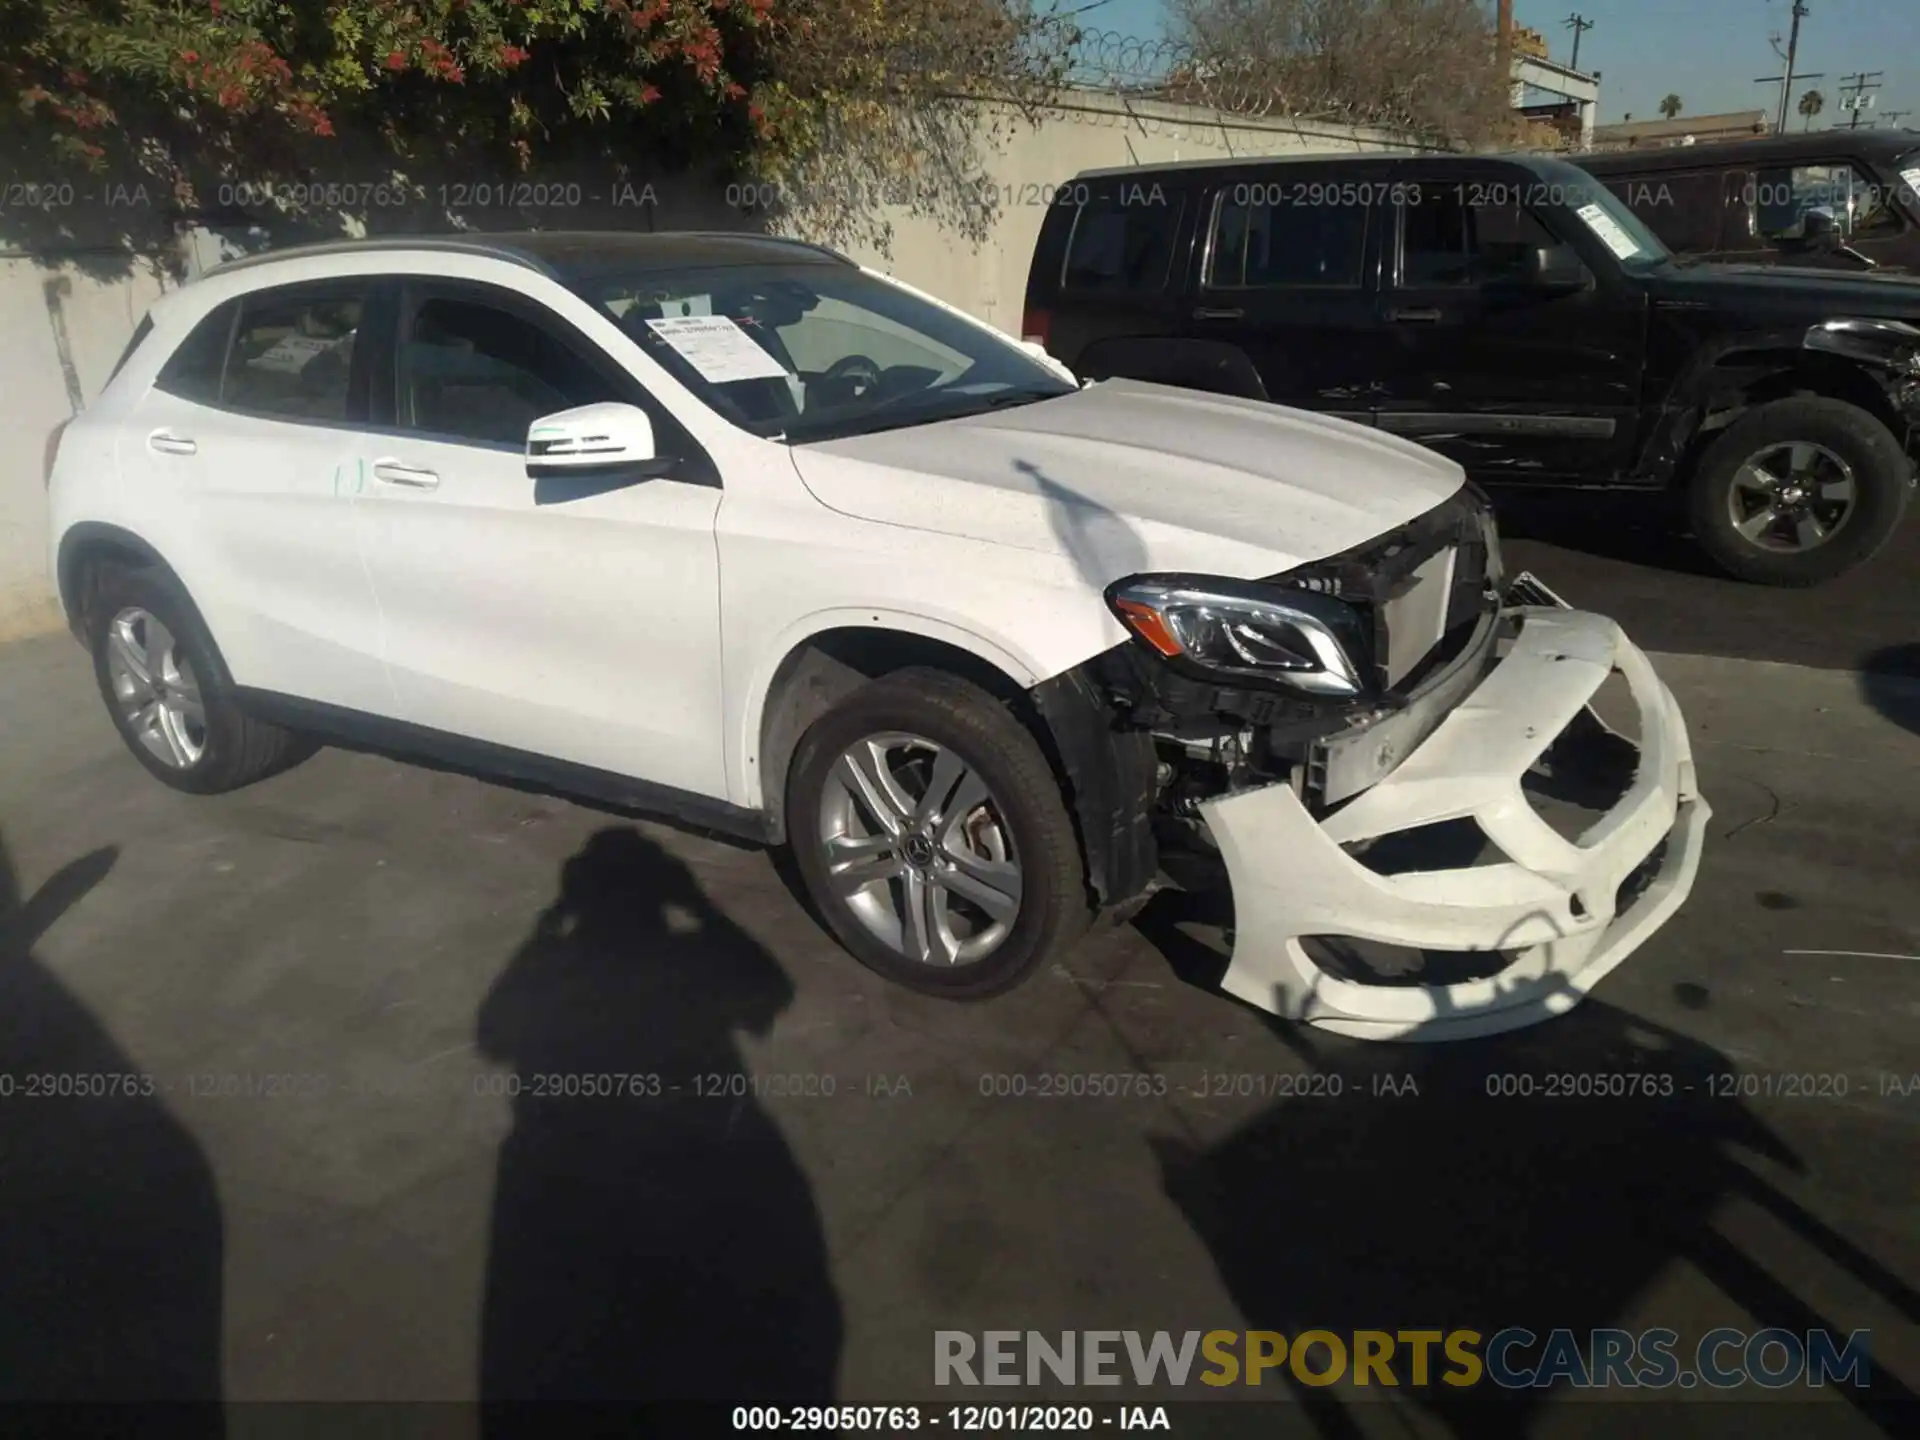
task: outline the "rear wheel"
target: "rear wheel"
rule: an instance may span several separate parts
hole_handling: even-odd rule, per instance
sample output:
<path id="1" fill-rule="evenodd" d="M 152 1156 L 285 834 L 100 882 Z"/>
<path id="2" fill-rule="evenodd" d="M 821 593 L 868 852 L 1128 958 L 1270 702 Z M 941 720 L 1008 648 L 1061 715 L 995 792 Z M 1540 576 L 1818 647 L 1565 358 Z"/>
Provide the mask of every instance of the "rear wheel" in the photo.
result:
<path id="1" fill-rule="evenodd" d="M 1899 523 L 1910 498 L 1912 466 L 1898 440 L 1873 414 L 1844 402 L 1818 397 L 1792 397 L 1760 406 L 1730 427 L 1703 455 L 1689 490 L 1691 521 L 1695 537 L 1721 567 L 1740 579 L 1781 586 L 1806 586 L 1826 581 L 1858 565 L 1882 547 Z"/>
<path id="2" fill-rule="evenodd" d="M 155 571 L 116 571 L 102 578 L 89 613 L 89 636 L 98 684 L 115 725 L 134 757 L 162 782 L 185 792 L 207 794 L 238 788 L 296 763 L 314 749 L 308 740 L 243 714 L 224 681 L 225 672 L 195 611 L 169 580 Z"/>
<path id="3" fill-rule="evenodd" d="M 1013 988 L 1045 960 L 1062 955 L 1086 928 L 1091 914 L 1078 843 L 1056 777 L 1032 736 L 989 693 L 944 671 L 913 668 L 869 684 L 814 724 L 799 745 L 789 779 L 789 844 L 811 899 L 840 942 L 867 967 L 916 991 L 954 998 L 982 998 Z"/>

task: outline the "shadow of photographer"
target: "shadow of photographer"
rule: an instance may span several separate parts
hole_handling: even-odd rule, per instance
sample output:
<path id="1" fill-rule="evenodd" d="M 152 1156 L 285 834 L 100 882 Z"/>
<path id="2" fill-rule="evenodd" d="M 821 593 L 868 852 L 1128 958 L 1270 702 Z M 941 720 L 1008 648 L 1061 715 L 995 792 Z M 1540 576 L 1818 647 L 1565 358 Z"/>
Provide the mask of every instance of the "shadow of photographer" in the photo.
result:
<path id="1" fill-rule="evenodd" d="M 833 1396 L 842 1325 L 820 1221 L 806 1176 L 756 1095 L 736 1035 L 765 1034 L 794 995 L 788 978 L 767 952 L 716 909 L 686 865 L 629 826 L 601 829 L 563 867 L 560 890 L 486 997 L 477 1020 L 480 1048 L 517 1075 L 513 1130 L 500 1149 L 483 1323 L 482 1397 L 494 1404 L 488 1429 L 546 1433 L 550 1421 L 512 1409 L 512 1402 L 758 1401 L 823 1403 Z"/>
<path id="2" fill-rule="evenodd" d="M 23 896 L 4 843 L 0 843 L 0 1144 L 0 1405 L 184 1401 L 188 1408 L 170 1412 L 174 1426 L 199 1435 L 220 1435 L 223 1225 L 213 1174 L 199 1146 L 103 1026 L 33 953 L 38 939 L 106 877 L 118 856 L 113 848 L 98 849 L 58 871 L 30 896 Z M 14 1434 L 38 1412 L 8 1410 L 7 1431 Z M 72 1413 L 62 1409 L 47 1423 L 67 1429 Z"/>
<path id="3" fill-rule="evenodd" d="M 1314 1073 L 1316 1091 L 1273 1106 L 1215 1146 L 1156 1140 L 1165 1188 L 1203 1240 L 1248 1326 L 1278 1331 L 1449 1330 L 1573 1332 L 1583 1352 L 1594 1329 L 1645 1324 L 1640 1301 L 1678 1266 L 1691 1267 L 1745 1319 L 1742 1328 L 1833 1329 L 1843 1342 L 1850 1327 L 1814 1306 L 1718 1232 L 1715 1213 L 1734 1200 L 1757 1204 L 1824 1259 L 1920 1324 L 1920 1301 L 1910 1288 L 1793 1200 L 1764 1170 L 1804 1174 L 1802 1162 L 1749 1108 L 1714 1084 L 1740 1068 L 1714 1048 L 1591 998 L 1566 1015 L 1522 1031 L 1479 1041 L 1394 1046 L 1351 1041 L 1270 1022 Z M 1453 1388 L 1439 1378 L 1453 1367 L 1434 1346 L 1428 1386 L 1398 1392 L 1461 1436 L 1526 1435 L 1553 1389 Z M 1319 1387 L 1286 1375 L 1287 1389 L 1323 1435 L 1358 1436 L 1351 1368 L 1338 1385 Z M 1871 1388 L 1830 1387 L 1890 1436 L 1914 1402 L 1897 1380 L 1876 1370 Z M 1390 1363 L 1401 1386 L 1408 1385 L 1410 1354 L 1403 1346 Z M 1674 1354 L 1688 1370 L 1696 1334 L 1682 1333 Z M 1538 1364 L 1540 1345 L 1515 1350 L 1516 1363 Z M 1315 1350 L 1311 1369 L 1324 1371 L 1330 1356 Z"/>

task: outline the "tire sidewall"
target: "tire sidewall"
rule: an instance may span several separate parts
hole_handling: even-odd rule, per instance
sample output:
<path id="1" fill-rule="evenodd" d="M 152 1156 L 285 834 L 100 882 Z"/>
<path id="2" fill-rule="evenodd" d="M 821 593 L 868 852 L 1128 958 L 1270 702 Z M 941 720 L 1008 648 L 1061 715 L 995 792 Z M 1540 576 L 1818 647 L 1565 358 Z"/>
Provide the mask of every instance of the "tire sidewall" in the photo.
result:
<path id="1" fill-rule="evenodd" d="M 151 572 L 120 573 L 103 584 L 89 620 L 88 634 L 97 685 L 111 720 L 130 752 L 150 773 L 174 789 L 203 795 L 227 788 L 226 773 L 238 748 L 241 717 L 225 683 L 225 670 L 194 609 L 175 588 Z M 142 608 L 166 626 L 193 670 L 206 715 L 207 739 L 200 758 L 184 770 L 166 765 L 148 751 L 123 714 L 107 667 L 108 631 L 115 617 L 128 607 Z"/>
<path id="2" fill-rule="evenodd" d="M 1911 468 L 1900 442 L 1873 414 L 1845 402 L 1817 397 L 1797 397 L 1765 405 L 1729 428 L 1705 451 L 1690 488 L 1689 509 L 1694 535 L 1714 559 L 1736 578 L 1777 585 L 1808 585 L 1831 579 L 1868 559 L 1886 543 L 1901 520 L 1911 495 Z M 1853 469 L 1856 487 L 1855 507 L 1841 533 L 1813 551 L 1782 555 L 1760 549 L 1736 533 L 1727 511 L 1727 495 L 1737 472 L 1750 456 L 1770 446 L 1797 441 L 1817 444 L 1837 454 Z"/>
<path id="3" fill-rule="evenodd" d="M 972 691 L 1015 732 L 997 745 L 970 723 L 956 723 L 944 705 L 918 694 L 909 685 L 876 682 L 814 724 L 797 749 L 788 782 L 788 844 L 818 915 L 854 958 L 883 977 L 917 991 L 959 999 L 987 998 L 1015 987 L 1086 918 L 1078 849 L 1055 778 L 1031 738 L 985 692 Z M 1022 906 L 1009 937 L 985 959 L 949 970 L 916 962 L 896 953 L 869 932 L 829 884 L 820 834 L 821 799 L 828 774 L 843 752 L 864 736 L 895 730 L 918 734 L 953 751 L 984 779 L 1007 825 L 1022 874 Z M 1015 758 L 1015 738 L 1031 752 Z M 1044 787 L 1036 783 L 1035 765 L 1045 777 Z"/>

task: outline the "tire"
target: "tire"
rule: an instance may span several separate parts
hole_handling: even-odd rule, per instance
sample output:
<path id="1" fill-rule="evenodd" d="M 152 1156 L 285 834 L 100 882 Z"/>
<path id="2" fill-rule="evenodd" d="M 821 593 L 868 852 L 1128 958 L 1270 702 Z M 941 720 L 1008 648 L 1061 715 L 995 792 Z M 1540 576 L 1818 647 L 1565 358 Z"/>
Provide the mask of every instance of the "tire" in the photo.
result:
<path id="1" fill-rule="evenodd" d="M 234 700 L 226 669 L 194 607 L 171 578 L 156 570 L 112 571 L 103 577 L 86 621 L 96 680 L 113 723 L 135 758 L 161 782 L 186 793 L 213 794 L 240 788 L 295 764 L 317 748 L 308 739 L 246 715 Z M 160 686 L 138 680 L 140 666 L 128 662 L 137 656 L 148 672 L 158 667 Z M 164 707 L 170 718 L 163 723 L 157 712 Z M 139 721 L 134 711 L 156 718 Z"/>
<path id="2" fill-rule="evenodd" d="M 1874 415 L 1849 403 L 1821 397 L 1791 397 L 1759 406 L 1727 429 L 1702 455 L 1688 488 L 1689 517 L 1696 540 L 1724 571 L 1740 579 L 1773 586 L 1804 587 L 1827 581 L 1864 562 L 1884 545 L 1897 527 L 1911 497 L 1913 468 L 1900 442 Z M 1752 490 L 1736 493 L 1736 483 L 1750 460 L 1795 443 L 1817 446 L 1852 471 L 1853 504 L 1822 542 L 1799 551 L 1774 550 L 1740 533 L 1734 514 Z"/>
<path id="3" fill-rule="evenodd" d="M 864 686 L 811 726 L 798 745 L 787 785 L 788 845 L 808 896 L 825 924 L 854 958 L 886 978 L 921 993 L 956 999 L 980 999 L 1007 992 L 1047 961 L 1061 957 L 1084 933 L 1093 917 L 1084 864 L 1059 781 L 1033 736 L 992 695 L 940 669 L 913 668 L 894 673 Z M 936 746 L 984 785 L 986 801 L 970 807 L 955 788 L 952 811 L 927 828 L 915 863 L 908 862 L 913 840 L 884 835 L 873 808 L 839 780 L 842 757 L 876 737 L 910 738 Z M 930 918 L 928 958 L 915 958 L 906 919 L 910 877 L 917 872 L 922 895 L 940 891 L 954 936 L 967 921 L 970 943 L 985 944 L 998 924 L 1003 936 L 972 958 L 946 948 Z M 873 862 L 890 873 L 849 898 L 830 873 L 829 834 L 846 834 L 849 818 L 882 853 Z M 973 874 L 1006 872 L 981 868 L 1011 863 L 1018 878 L 1017 908 L 1004 920 L 973 904 L 965 873 L 955 878 L 956 844 L 964 849 Z M 886 754 L 907 758 L 894 776 L 909 802 L 918 802 L 943 759 L 909 745 Z M 894 944 L 876 932 L 875 923 L 897 923 Z"/>

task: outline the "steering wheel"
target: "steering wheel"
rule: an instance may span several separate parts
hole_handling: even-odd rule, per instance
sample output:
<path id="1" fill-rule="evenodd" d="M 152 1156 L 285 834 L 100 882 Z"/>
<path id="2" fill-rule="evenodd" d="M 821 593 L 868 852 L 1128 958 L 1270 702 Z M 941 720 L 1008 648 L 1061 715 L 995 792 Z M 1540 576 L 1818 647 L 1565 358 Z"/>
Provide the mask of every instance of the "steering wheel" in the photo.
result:
<path id="1" fill-rule="evenodd" d="M 822 376 L 823 381 L 851 383 L 854 398 L 861 398 L 880 383 L 881 369 L 875 361 L 862 354 L 849 354 L 831 364 Z"/>

